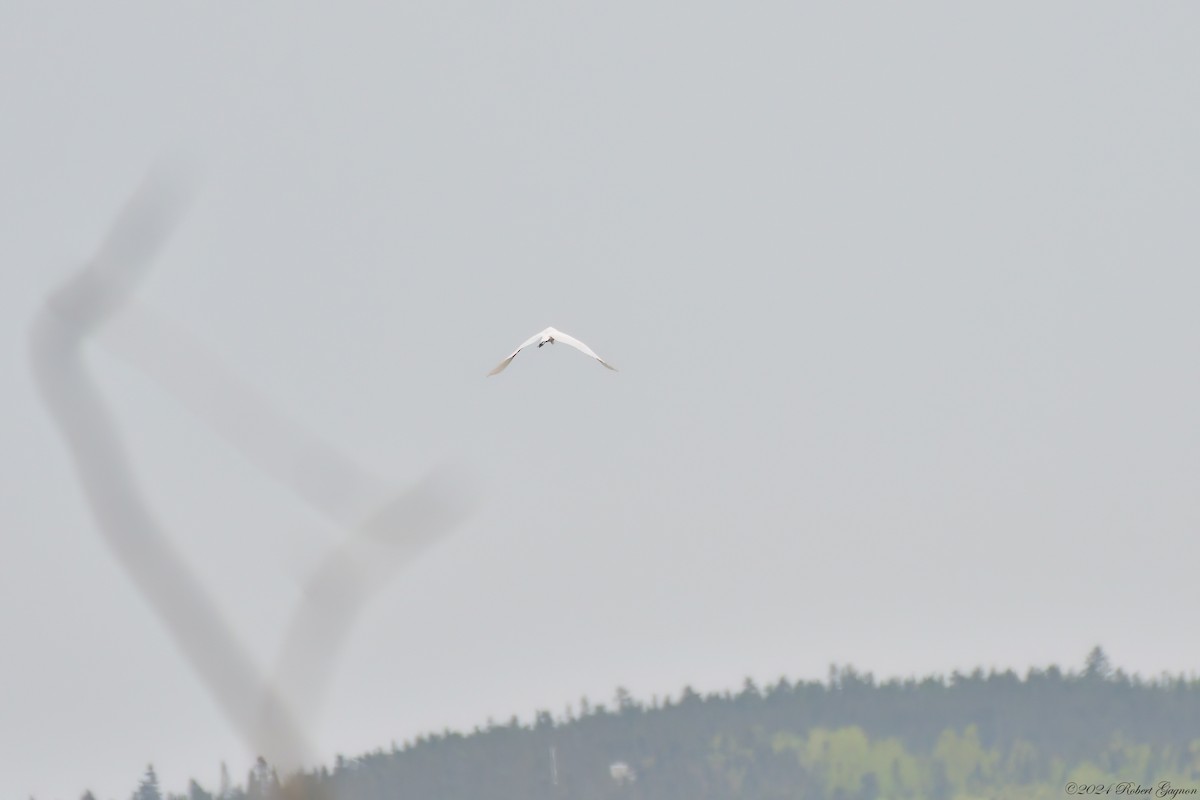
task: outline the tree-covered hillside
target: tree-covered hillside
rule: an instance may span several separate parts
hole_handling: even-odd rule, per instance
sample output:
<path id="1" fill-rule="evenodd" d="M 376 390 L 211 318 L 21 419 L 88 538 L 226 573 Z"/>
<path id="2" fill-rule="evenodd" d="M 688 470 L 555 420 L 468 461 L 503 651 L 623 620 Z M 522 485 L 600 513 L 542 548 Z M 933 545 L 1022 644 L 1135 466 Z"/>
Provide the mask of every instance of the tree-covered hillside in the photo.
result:
<path id="1" fill-rule="evenodd" d="M 1022 675 L 996 671 L 880 682 L 849 667 L 831 668 L 827 682 L 777 682 L 761 688 L 748 679 L 739 691 L 702 696 L 688 687 L 677 697 L 643 703 L 619 688 L 611 705 L 586 702 L 560 719 L 539 711 L 531 724 L 492 724 L 469 733 L 445 732 L 354 758 L 287 782 L 289 796 L 368 800 L 503 800 L 628 798 L 632 800 L 702 800 L 706 798 L 1063 798 L 1070 784 L 1108 784 L 1113 794 L 1152 790 L 1200 790 L 1200 679 L 1178 675 L 1146 679 L 1112 670 L 1098 647 L 1077 672 L 1051 667 Z M 243 786 L 209 792 L 192 783 L 188 800 L 260 800 L 280 793 L 278 782 L 266 764 L 259 764 Z M 150 770 L 134 795 L 135 800 L 158 800 L 162 795 Z"/>

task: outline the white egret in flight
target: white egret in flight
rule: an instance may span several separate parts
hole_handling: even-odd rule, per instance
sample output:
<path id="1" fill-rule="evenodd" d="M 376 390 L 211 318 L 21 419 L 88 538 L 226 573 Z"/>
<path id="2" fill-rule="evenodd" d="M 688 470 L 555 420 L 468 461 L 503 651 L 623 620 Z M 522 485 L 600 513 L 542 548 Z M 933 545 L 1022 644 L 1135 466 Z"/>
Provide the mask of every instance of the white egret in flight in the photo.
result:
<path id="1" fill-rule="evenodd" d="M 617 369 L 608 363 L 582 342 L 552 327 L 548 328 L 533 336 L 523 343 L 490 372 L 489 376 L 494 375 L 504 370 L 520 351 L 526 347 L 535 343 L 539 348 L 546 344 L 564 343 L 577 349 L 598 361 L 610 370 Z"/>

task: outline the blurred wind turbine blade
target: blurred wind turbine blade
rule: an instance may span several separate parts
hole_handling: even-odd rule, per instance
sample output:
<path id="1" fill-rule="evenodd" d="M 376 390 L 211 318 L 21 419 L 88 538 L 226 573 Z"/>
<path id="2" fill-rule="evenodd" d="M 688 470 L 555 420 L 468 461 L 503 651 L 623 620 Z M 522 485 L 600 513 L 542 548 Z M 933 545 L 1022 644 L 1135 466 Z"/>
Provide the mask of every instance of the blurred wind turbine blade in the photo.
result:
<path id="1" fill-rule="evenodd" d="M 33 374 L 40 394 L 65 441 L 89 506 L 106 543 L 163 622 L 226 716 L 253 748 L 271 757 L 306 761 L 312 750 L 297 727 L 283 714 L 267 740 L 255 726 L 255 710 L 266 696 L 269 705 L 279 704 L 211 597 L 174 548 L 145 503 L 115 425 L 83 362 L 81 345 L 88 332 L 122 305 L 181 217 L 183 195 L 178 184 L 153 172 L 122 212 L 98 254 L 54 294 L 33 320 L 30 345 Z"/>
<path id="2" fill-rule="evenodd" d="M 129 297 L 181 217 L 188 192 L 177 176 L 157 169 L 134 194 L 94 258 L 51 295 L 34 320 L 30 338 L 32 369 L 40 394 L 65 441 L 89 506 L 106 543 L 163 622 L 226 716 L 255 753 L 287 771 L 313 764 L 314 749 L 307 737 L 331 678 L 335 659 L 361 608 L 384 584 L 433 542 L 457 529 L 474 510 L 478 489 L 464 476 L 437 471 L 406 491 L 393 491 L 331 445 L 284 416 L 181 331 Z M 259 467 L 349 533 L 312 576 L 289 623 L 272 680 L 267 682 L 210 595 L 175 548 L 145 502 L 114 422 L 83 361 L 83 343 L 92 336 L 149 375 Z"/>
<path id="3" fill-rule="evenodd" d="M 108 235 L 90 261 L 52 294 L 48 302 L 63 319 L 74 325 L 80 339 L 124 305 L 183 216 L 194 193 L 193 182 L 178 165 L 159 165 L 151 170 L 117 217 Z"/>
<path id="4" fill-rule="evenodd" d="M 434 542 L 448 536 L 474 513 L 480 490 L 469 476 L 444 469 L 432 473 L 416 485 L 398 494 L 354 531 L 325 559 L 306 584 L 303 596 L 289 623 L 277 660 L 273 684 L 282 690 L 283 695 L 293 699 L 296 717 L 304 724 L 315 721 L 332 678 L 336 658 L 352 627 L 352 623 L 369 600 Z M 262 722 L 268 729 L 275 725 L 265 708 Z"/>
<path id="5" fill-rule="evenodd" d="M 310 506 L 343 528 L 353 527 L 395 492 L 331 445 L 294 422 L 269 404 L 265 397 L 223 365 L 183 331 L 137 301 L 131 301 L 96 333 L 104 347 L 149 375 L 265 473 L 289 487 Z"/>

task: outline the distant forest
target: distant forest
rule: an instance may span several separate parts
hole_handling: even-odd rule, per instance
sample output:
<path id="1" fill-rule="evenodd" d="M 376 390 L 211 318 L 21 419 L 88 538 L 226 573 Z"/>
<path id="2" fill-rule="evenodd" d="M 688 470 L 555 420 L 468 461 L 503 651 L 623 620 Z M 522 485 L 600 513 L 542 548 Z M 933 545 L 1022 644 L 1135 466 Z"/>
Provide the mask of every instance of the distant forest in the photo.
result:
<path id="1" fill-rule="evenodd" d="M 702 695 L 686 687 L 678 697 L 642 702 L 619 688 L 610 704 L 582 702 L 559 718 L 542 710 L 529 725 L 514 719 L 465 733 L 444 731 L 353 758 L 338 758 L 335 765 L 288 779 L 284 787 L 261 759 L 243 784 L 205 788 L 193 781 L 184 795 L 163 791 L 151 766 L 130 798 L 137 800 L 272 800 L 279 798 L 325 798 L 340 800 L 701 800 L 725 798 L 809 800 L 976 800 L 1065 798 L 1102 783 L 1112 795 L 1181 797 L 1200 793 L 1200 678 L 1168 675 L 1148 679 L 1113 669 L 1100 647 L 1090 651 L 1081 670 L 1032 669 L 1023 677 L 1006 670 L 881 682 L 850 667 L 831 667 L 827 681 L 779 681 L 761 688 L 748 678 L 740 690 Z"/>

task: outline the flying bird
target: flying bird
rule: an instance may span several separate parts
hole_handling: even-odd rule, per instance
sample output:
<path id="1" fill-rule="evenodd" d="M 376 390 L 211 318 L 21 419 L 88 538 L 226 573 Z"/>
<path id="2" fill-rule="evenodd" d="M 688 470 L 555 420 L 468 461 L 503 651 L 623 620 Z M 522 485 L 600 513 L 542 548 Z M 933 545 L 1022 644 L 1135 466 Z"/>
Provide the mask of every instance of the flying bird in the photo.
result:
<path id="1" fill-rule="evenodd" d="M 610 370 L 617 369 L 599 356 L 581 341 L 552 327 L 549 327 L 528 339 L 502 361 L 490 372 L 489 376 L 497 374 L 505 369 L 509 364 L 522 349 L 536 343 L 539 348 L 547 344 L 563 343 L 573 347 L 598 361 Z"/>

